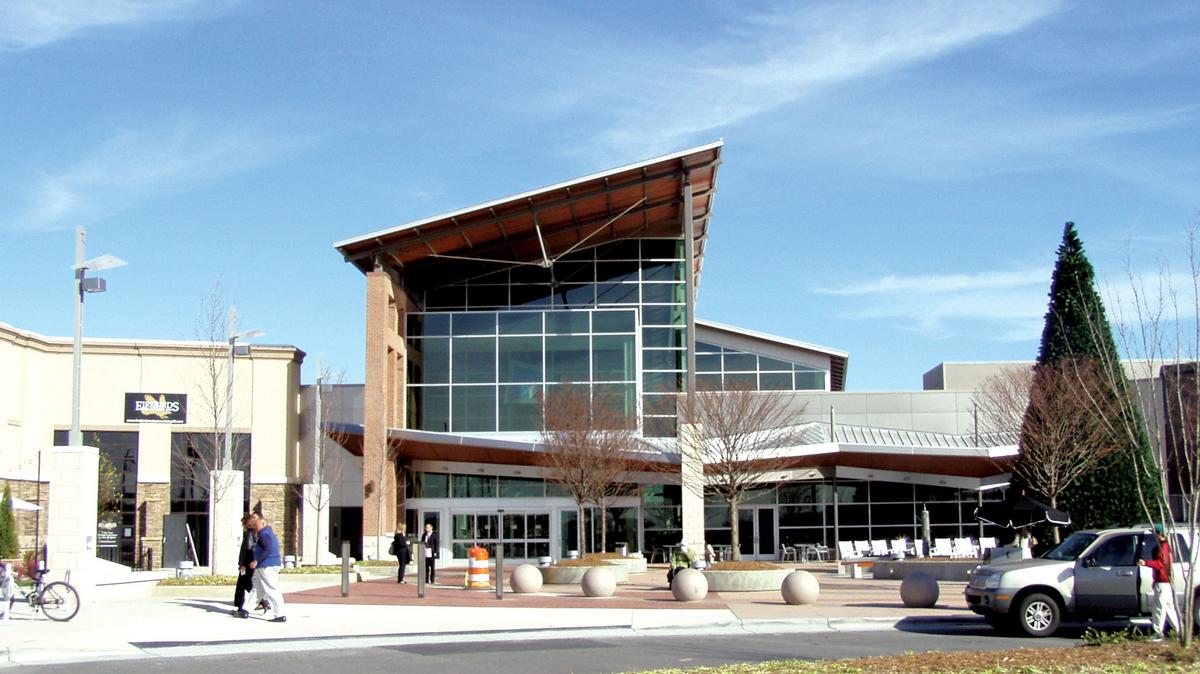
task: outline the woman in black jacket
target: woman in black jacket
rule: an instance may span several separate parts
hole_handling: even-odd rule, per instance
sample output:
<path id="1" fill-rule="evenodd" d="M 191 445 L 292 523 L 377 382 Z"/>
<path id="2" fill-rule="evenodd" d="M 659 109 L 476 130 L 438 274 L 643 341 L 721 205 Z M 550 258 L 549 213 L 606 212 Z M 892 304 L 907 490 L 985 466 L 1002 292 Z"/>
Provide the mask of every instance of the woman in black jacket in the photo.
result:
<path id="1" fill-rule="evenodd" d="M 405 533 L 405 526 L 401 523 L 396 530 L 392 546 L 394 554 L 398 559 L 399 564 L 398 575 L 398 583 L 404 584 L 406 567 L 411 561 L 412 557 L 411 544 Z"/>
<path id="2" fill-rule="evenodd" d="M 234 617 L 248 618 L 249 614 L 244 608 L 245 595 L 253 590 L 253 581 L 254 569 L 248 565 L 254 558 L 253 553 L 256 540 L 255 531 L 249 524 L 253 518 L 252 514 L 247 513 L 241 520 L 244 532 L 238 560 L 239 574 L 235 588 L 234 604 L 235 608 L 231 613 Z"/>

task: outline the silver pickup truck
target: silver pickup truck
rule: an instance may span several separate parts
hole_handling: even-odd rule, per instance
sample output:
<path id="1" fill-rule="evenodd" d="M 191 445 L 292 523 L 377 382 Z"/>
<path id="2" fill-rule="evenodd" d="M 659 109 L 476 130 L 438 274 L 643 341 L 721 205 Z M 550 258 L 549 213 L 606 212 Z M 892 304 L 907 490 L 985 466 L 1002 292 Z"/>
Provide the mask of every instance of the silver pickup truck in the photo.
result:
<path id="1" fill-rule="evenodd" d="M 1054 634 L 1064 616 L 1076 619 L 1133 617 L 1150 615 L 1153 599 L 1151 569 L 1137 566 L 1138 559 L 1150 559 L 1157 544 L 1152 531 L 1148 527 L 1076 532 L 1040 558 L 997 562 L 976 568 L 965 591 L 965 598 L 972 611 L 984 616 L 993 627 L 1004 630 L 1015 629 L 1029 636 L 1042 637 Z M 1183 610 L 1184 578 L 1197 546 L 1190 545 L 1186 534 L 1176 531 L 1169 538 L 1174 544 L 1172 574 L 1179 607 Z"/>

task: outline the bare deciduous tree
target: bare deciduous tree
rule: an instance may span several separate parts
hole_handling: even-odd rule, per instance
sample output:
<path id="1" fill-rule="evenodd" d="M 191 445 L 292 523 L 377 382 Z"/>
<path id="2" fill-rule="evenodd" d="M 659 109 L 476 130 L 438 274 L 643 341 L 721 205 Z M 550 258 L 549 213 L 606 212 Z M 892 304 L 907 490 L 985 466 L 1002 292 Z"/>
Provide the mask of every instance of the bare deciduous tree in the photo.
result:
<path id="1" fill-rule="evenodd" d="M 780 392 L 758 392 L 743 387 L 727 390 L 700 390 L 688 396 L 681 407 L 682 422 L 687 425 L 680 432 L 681 440 L 678 444 L 681 461 L 703 467 L 704 480 L 684 480 L 684 486 L 702 498 L 709 494 L 719 497 L 729 508 L 733 560 L 740 560 L 738 506 L 744 503 L 753 490 L 778 481 L 778 472 L 789 466 L 790 458 L 787 449 L 801 443 L 803 430 L 795 421 L 805 408 L 796 406 L 794 396 Z M 689 433 L 695 433 L 690 441 L 684 436 Z"/>
<path id="2" fill-rule="evenodd" d="M 1200 534 L 1200 419 L 1197 406 L 1200 396 L 1200 261 L 1196 247 L 1200 218 L 1186 231 L 1187 275 L 1181 282 L 1172 275 L 1168 262 L 1161 261 L 1156 277 L 1143 277 L 1134 271 L 1131 261 L 1126 263 L 1127 288 L 1109 290 L 1116 308 L 1114 326 L 1119 347 L 1130 360 L 1135 386 L 1128 385 L 1124 368 L 1112 367 L 1102 373 L 1111 390 L 1130 396 L 1139 413 L 1118 415 L 1107 420 L 1114 431 L 1131 440 L 1144 433 L 1153 439 L 1154 450 L 1148 460 L 1136 452 L 1133 458 L 1139 474 L 1156 480 L 1161 486 L 1158 498 L 1139 488 L 1140 505 L 1148 521 L 1163 523 L 1194 542 Z M 1193 591 L 1183 591 L 1184 601 L 1179 611 L 1183 626 L 1176 632 L 1184 648 L 1192 646 L 1197 601 Z M 1196 587 L 1196 564 L 1185 565 L 1182 578 L 1186 589 Z M 1182 550 L 1171 547 L 1176 562 L 1185 561 Z M 1178 503 L 1171 503 L 1171 491 L 1178 495 Z M 1104 329 L 1093 324 L 1092 330 Z"/>
<path id="3" fill-rule="evenodd" d="M 544 450 L 541 459 L 545 479 L 559 485 L 570 494 L 576 505 L 578 513 L 577 544 L 581 554 L 584 550 L 585 506 L 591 503 L 598 508 L 600 515 L 600 551 L 606 551 L 607 508 L 617 498 L 632 493 L 634 489 L 630 476 L 636 465 L 639 446 L 632 426 L 633 420 L 613 401 L 600 396 L 592 397 L 586 385 L 558 385 L 541 400 L 541 408 L 544 421 L 542 435 Z"/>
<path id="4" fill-rule="evenodd" d="M 327 488 L 306 489 L 304 484 L 293 485 L 296 495 L 315 511 L 316 519 L 320 521 L 322 511 L 329 507 L 334 486 L 342 480 L 344 456 L 343 444 L 347 436 L 331 418 L 332 411 L 337 408 L 344 374 L 331 372 L 327 367 L 319 371 L 316 383 L 311 389 L 312 400 L 309 408 L 312 414 L 312 425 L 302 430 L 302 436 L 310 437 L 312 450 L 310 455 L 306 457 L 305 474 L 307 484 L 326 485 Z M 303 551 L 310 563 L 319 564 L 321 552 L 317 547 L 321 538 L 319 531 L 310 549 Z M 307 540 L 305 546 L 309 547 Z"/>
<path id="5" fill-rule="evenodd" d="M 975 397 L 976 407 L 991 431 L 1014 434 L 1019 437 L 1020 455 L 1011 470 L 1056 508 L 1059 496 L 1080 477 L 1090 472 L 1119 451 L 1122 444 L 1112 430 L 1109 419 L 1120 413 L 1123 403 L 1111 394 L 1100 364 L 1095 359 L 1069 358 L 1028 368 L 1008 369 L 988 379 Z M 1054 542 L 1060 542 L 1060 530 L 1054 526 Z"/>
<path id="6" fill-rule="evenodd" d="M 210 294 L 203 302 L 195 323 L 195 335 L 200 343 L 199 367 L 201 374 L 189 400 L 189 425 L 199 429 L 185 434 L 181 442 L 172 442 L 173 469 L 183 481 L 188 499 L 209 500 L 214 506 L 223 500 L 234 480 L 226 473 L 220 473 L 220 479 L 211 479 L 214 471 L 222 470 L 227 420 L 232 411 L 229 393 L 229 379 L 233 374 L 229 368 L 228 357 L 231 307 L 226 302 L 220 285 L 215 283 Z M 232 470 L 249 471 L 249 449 L 240 434 L 232 434 L 229 449 Z M 216 557 L 218 542 L 211 540 L 212 557 Z M 210 558 L 213 574 L 217 571 Z"/>

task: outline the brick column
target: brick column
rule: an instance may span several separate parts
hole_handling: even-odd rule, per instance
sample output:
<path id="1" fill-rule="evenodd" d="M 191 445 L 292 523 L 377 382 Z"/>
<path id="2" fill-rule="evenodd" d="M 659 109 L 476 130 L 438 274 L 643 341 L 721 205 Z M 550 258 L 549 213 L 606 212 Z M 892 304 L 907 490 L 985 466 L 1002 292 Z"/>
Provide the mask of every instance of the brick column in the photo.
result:
<path id="1" fill-rule="evenodd" d="M 250 489 L 250 505 L 252 509 L 261 503 L 263 517 L 279 538 L 281 555 L 298 555 L 299 551 L 297 546 L 300 503 L 301 498 L 298 492 L 298 485 L 271 483 L 252 483 Z"/>
<path id="2" fill-rule="evenodd" d="M 138 567 L 144 569 L 161 567 L 163 547 L 163 517 L 170 512 L 170 489 L 168 483 L 148 483 L 138 482 L 137 487 L 137 499 L 136 556 Z"/>
<path id="3" fill-rule="evenodd" d="M 395 528 L 398 499 L 394 457 L 389 456 L 387 428 L 403 426 L 405 373 L 404 362 L 404 337 L 406 317 L 403 294 L 389 273 L 382 271 L 367 272 L 365 384 L 364 389 L 363 497 L 363 518 L 364 556 L 377 557 L 386 553 L 386 543 L 381 541 L 382 537 L 389 537 Z"/>

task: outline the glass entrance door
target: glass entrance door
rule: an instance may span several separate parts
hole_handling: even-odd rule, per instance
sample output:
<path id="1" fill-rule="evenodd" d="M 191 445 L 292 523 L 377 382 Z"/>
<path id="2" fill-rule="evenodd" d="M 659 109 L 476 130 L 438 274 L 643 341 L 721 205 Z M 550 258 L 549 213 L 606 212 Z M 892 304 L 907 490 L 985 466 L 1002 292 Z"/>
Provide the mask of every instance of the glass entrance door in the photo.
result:
<path id="1" fill-rule="evenodd" d="M 738 509 L 739 526 L 738 544 L 741 558 L 749 560 L 774 560 L 777 556 L 775 517 L 775 506 L 749 506 Z"/>

